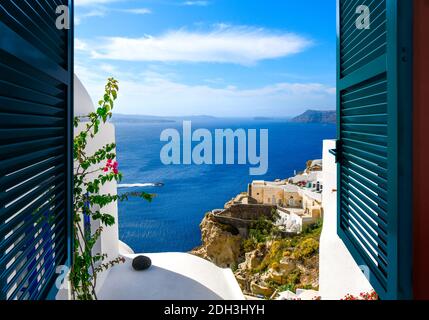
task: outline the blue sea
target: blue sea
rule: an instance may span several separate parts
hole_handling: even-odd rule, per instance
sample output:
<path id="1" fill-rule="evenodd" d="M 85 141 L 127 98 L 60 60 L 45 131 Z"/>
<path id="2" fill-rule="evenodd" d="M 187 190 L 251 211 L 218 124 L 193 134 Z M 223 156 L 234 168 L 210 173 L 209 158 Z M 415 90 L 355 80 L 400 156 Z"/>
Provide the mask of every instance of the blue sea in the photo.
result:
<path id="1" fill-rule="evenodd" d="M 325 124 L 296 124 L 283 121 L 270 121 L 233 119 L 192 120 L 192 129 L 205 128 L 214 132 L 215 129 L 269 129 L 269 170 L 265 176 L 249 176 L 249 165 L 180 165 L 164 166 L 160 159 L 160 150 L 166 143 L 160 141 L 160 134 L 164 129 L 174 128 L 182 132 L 182 122 L 160 123 L 138 123 L 116 122 L 117 150 L 118 161 L 124 178 L 121 184 L 140 184 L 136 187 L 119 188 L 119 192 L 142 191 L 156 194 L 152 204 L 136 198 L 119 204 L 119 225 L 120 239 L 132 247 L 135 252 L 142 253 L 165 252 L 187 252 L 201 244 L 201 236 L 199 226 L 204 215 L 210 210 L 220 208 L 239 193 L 247 190 L 247 185 L 253 180 L 271 180 L 293 176 L 294 170 L 303 170 L 307 160 L 322 158 L 322 140 L 336 138 L 336 126 Z M 163 186 L 153 187 L 157 183 L 162 183 Z"/>

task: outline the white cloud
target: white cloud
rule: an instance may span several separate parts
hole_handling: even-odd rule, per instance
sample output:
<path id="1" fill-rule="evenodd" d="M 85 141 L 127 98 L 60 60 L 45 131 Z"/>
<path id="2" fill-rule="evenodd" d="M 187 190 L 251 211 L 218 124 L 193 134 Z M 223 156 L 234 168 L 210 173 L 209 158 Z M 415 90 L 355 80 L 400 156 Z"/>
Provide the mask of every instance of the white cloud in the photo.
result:
<path id="1" fill-rule="evenodd" d="M 102 64 L 99 66 L 102 71 L 110 73 L 115 73 L 117 70 L 118 69 L 114 66 L 109 64 Z"/>
<path id="2" fill-rule="evenodd" d="M 183 5 L 188 6 L 208 6 L 210 4 L 209 1 L 205 1 L 199 0 L 201 1 L 187 1 L 183 2 Z"/>
<path id="3" fill-rule="evenodd" d="M 150 14 L 153 12 L 150 9 L 146 8 L 135 8 L 131 9 L 125 9 L 119 10 L 119 11 L 127 13 L 136 14 L 144 15 L 146 14 Z"/>
<path id="4" fill-rule="evenodd" d="M 105 8 L 99 7 L 100 8 L 93 9 L 82 14 L 76 15 L 75 14 L 74 21 L 76 25 L 77 25 L 81 24 L 83 20 L 88 18 L 95 17 L 103 17 L 107 14 L 107 10 Z"/>
<path id="5" fill-rule="evenodd" d="M 83 40 L 82 42 L 79 38 L 75 38 L 74 41 L 74 49 L 76 50 L 83 51 L 87 51 L 88 49 L 87 45 Z"/>
<path id="6" fill-rule="evenodd" d="M 75 6 L 92 6 L 97 5 L 110 3 L 115 2 L 124 1 L 122 0 L 75 0 L 74 2 Z"/>
<path id="7" fill-rule="evenodd" d="M 115 37 L 105 38 L 88 45 L 92 50 L 92 58 L 103 59 L 129 61 L 187 62 L 232 63 L 232 64 L 251 65 L 263 60 L 281 58 L 301 52 L 311 45 L 310 40 L 296 34 L 266 30 L 267 29 L 242 26 L 231 26 L 223 24 L 219 24 L 209 31 L 205 32 L 182 29 L 168 32 L 160 36 L 146 36 L 139 38 Z"/>
<path id="8" fill-rule="evenodd" d="M 83 20 L 93 17 L 104 17 L 109 14 L 114 12 L 143 15 L 150 14 L 153 12 L 147 8 L 142 8 L 120 9 L 110 8 L 104 5 L 96 5 L 98 4 L 107 3 L 98 1 L 100 2 L 94 1 L 96 2 L 90 2 L 83 4 L 88 7 L 86 7 L 82 10 L 76 13 L 74 22 L 77 25 L 81 24 Z M 108 0 L 103 0 L 106 1 Z"/>
<path id="9" fill-rule="evenodd" d="M 191 85 L 182 83 L 173 75 L 167 75 L 149 71 L 130 74 L 122 73 L 105 66 L 94 66 L 90 69 L 80 65 L 76 67 L 76 72 L 93 97 L 94 101 L 98 100 L 103 91 L 105 79 L 113 74 L 120 82 L 120 92 L 117 106 L 115 111 L 119 113 L 172 116 L 205 114 L 217 116 L 267 116 L 271 117 L 295 115 L 300 113 L 309 108 L 330 110 L 335 108 L 335 88 L 318 83 L 277 83 L 255 88 L 245 89 L 225 84 L 221 87 L 213 87 L 209 84 Z"/>

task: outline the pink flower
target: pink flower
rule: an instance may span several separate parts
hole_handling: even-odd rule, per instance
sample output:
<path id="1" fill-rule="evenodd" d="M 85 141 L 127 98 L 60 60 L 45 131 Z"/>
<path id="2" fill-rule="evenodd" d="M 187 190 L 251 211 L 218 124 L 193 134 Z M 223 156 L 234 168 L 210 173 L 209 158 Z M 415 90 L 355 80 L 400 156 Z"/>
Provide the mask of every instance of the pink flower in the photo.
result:
<path id="1" fill-rule="evenodd" d="M 104 172 L 108 172 L 110 170 L 115 174 L 117 175 L 119 173 L 118 166 L 119 166 L 117 161 L 113 162 L 113 160 L 112 159 L 108 159 L 105 168 L 103 170 Z"/>
<path id="2" fill-rule="evenodd" d="M 374 291 L 372 291 L 368 293 L 363 292 L 357 297 L 350 294 L 348 294 L 341 300 L 377 300 L 379 299 L 377 293 Z"/>

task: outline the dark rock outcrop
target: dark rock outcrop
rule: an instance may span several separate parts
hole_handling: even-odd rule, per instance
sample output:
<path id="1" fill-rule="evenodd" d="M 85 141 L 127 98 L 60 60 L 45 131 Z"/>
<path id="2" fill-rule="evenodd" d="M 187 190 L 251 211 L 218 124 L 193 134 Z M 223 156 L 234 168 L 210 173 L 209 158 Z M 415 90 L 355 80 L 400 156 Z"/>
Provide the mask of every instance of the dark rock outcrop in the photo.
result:
<path id="1" fill-rule="evenodd" d="M 323 111 L 311 110 L 307 110 L 306 112 L 292 119 L 291 122 L 298 123 L 320 123 L 335 124 L 336 122 L 336 111 Z"/>

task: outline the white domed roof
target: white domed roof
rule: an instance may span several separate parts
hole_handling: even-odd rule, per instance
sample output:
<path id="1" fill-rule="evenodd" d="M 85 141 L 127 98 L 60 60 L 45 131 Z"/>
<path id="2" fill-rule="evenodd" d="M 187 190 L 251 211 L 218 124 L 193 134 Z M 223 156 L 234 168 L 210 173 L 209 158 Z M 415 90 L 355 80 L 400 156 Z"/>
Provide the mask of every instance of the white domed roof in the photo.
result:
<path id="1" fill-rule="evenodd" d="M 74 76 L 74 115 L 77 116 L 83 116 L 95 111 L 94 106 L 94 104 L 88 92 L 79 79 L 75 74 Z"/>

